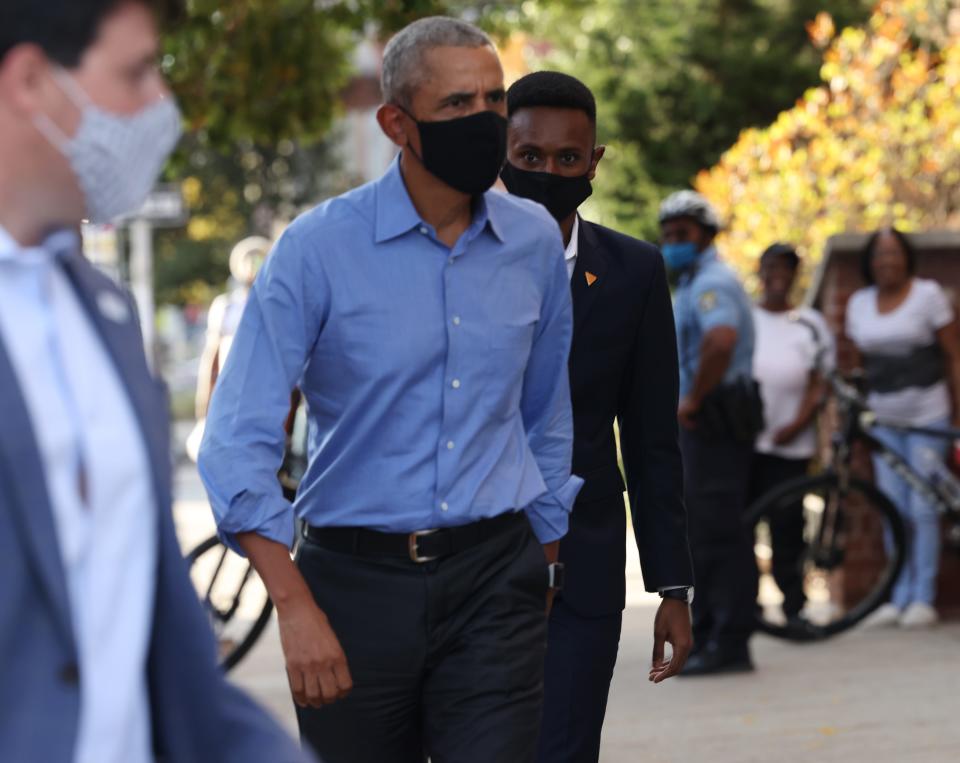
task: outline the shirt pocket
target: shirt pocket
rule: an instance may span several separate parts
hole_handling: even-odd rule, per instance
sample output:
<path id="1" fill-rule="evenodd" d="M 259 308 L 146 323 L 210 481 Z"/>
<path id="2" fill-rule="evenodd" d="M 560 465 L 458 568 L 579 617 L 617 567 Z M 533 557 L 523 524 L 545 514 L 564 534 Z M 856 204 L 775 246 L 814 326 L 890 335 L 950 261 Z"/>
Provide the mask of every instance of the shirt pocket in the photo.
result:
<path id="1" fill-rule="evenodd" d="M 535 318 L 531 317 L 525 322 L 498 322 L 490 325 L 487 346 L 487 356 L 484 363 L 484 398 L 491 414 L 497 420 L 508 420 L 518 412 L 522 397 L 523 380 L 529 363 L 536 324 Z"/>

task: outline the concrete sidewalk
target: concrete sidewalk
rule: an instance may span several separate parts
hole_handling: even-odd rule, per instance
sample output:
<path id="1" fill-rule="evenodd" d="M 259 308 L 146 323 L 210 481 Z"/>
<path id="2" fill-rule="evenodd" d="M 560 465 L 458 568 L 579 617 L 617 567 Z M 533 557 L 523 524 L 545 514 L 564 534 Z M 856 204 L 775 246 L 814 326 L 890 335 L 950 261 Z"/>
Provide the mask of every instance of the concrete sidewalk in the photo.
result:
<path id="1" fill-rule="evenodd" d="M 695 679 L 674 679 L 656 687 L 646 682 L 654 608 L 634 605 L 626 611 L 621 649 L 604 732 L 601 759 L 604 763 L 688 763 L 695 760 L 716 763 L 839 761 L 846 763 L 947 763 L 960 757 L 960 626 L 951 624 L 920 635 L 897 632 L 856 634 L 816 646 L 794 647 L 758 637 L 754 642 L 758 672 L 744 676 Z M 285 683 L 276 629 L 274 624 L 233 678 L 263 703 L 295 734 L 295 720 Z"/>
<path id="2" fill-rule="evenodd" d="M 652 626 L 657 600 L 643 593 L 635 547 L 629 551 L 628 598 L 620 654 L 609 705 L 601 755 L 603 763 L 727 763 L 817 761 L 888 763 L 943 763 L 960 760 L 960 624 L 942 625 L 927 632 L 855 632 L 818 645 L 793 645 L 758 636 L 753 641 L 757 672 L 749 675 L 693 679 L 674 679 L 655 687 L 645 680 L 652 647 Z M 286 684 L 275 621 L 232 676 L 295 733 L 295 719 Z M 180 469 L 178 483 L 177 524 L 185 547 L 194 543 L 213 527 L 195 477 Z"/>

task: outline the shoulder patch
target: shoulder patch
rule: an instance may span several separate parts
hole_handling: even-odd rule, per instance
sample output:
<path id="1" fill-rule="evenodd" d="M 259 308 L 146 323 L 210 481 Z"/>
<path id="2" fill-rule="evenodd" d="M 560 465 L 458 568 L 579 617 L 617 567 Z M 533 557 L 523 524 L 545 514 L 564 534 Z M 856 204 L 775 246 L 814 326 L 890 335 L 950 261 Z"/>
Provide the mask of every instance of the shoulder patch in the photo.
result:
<path id="1" fill-rule="evenodd" d="M 698 302 L 698 306 L 701 312 L 709 312 L 715 308 L 717 303 L 717 296 L 715 291 L 711 289 L 703 292 L 699 297 Z"/>

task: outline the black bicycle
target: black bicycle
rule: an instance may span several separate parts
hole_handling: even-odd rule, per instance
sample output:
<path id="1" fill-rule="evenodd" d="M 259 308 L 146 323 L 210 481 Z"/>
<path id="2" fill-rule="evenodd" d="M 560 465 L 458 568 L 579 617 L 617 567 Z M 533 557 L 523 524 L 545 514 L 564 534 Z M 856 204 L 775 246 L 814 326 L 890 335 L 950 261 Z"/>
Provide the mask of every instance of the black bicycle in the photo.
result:
<path id="1" fill-rule="evenodd" d="M 875 433 L 877 426 L 952 440 L 960 438 L 960 430 L 907 426 L 877 417 L 857 388 L 834 372 L 827 376 L 835 399 L 840 424 L 832 438 L 832 455 L 825 470 L 817 475 L 789 481 L 758 499 L 747 511 L 746 521 L 753 532 L 760 582 L 757 613 L 760 631 L 790 640 L 817 640 L 836 635 L 856 625 L 887 600 L 903 564 L 906 551 L 906 534 L 901 516 L 891 499 L 872 483 L 856 476 L 853 467 L 855 444 L 859 443 L 884 460 L 911 489 L 923 495 L 952 523 L 946 539 L 955 546 L 960 542 L 960 482 L 942 461 L 931 463 L 930 475 L 922 473 L 878 439 Z M 781 597 L 772 576 L 773 549 L 770 524 L 802 511 L 805 543 L 801 562 L 807 603 L 804 618 L 788 620 L 781 614 Z"/>
<path id="2" fill-rule="evenodd" d="M 220 664 L 225 671 L 231 670 L 246 656 L 260 637 L 270 621 L 273 605 L 262 582 L 250 562 L 228 548 L 214 535 L 206 539 L 187 554 L 191 577 L 207 613 L 217 641 Z"/>

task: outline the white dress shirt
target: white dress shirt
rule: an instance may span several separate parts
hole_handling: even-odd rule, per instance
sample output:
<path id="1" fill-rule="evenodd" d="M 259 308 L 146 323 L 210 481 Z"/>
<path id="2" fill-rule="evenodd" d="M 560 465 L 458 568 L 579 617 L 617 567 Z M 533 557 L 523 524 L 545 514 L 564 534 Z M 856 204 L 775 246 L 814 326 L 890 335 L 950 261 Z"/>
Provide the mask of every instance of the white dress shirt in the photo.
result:
<path id="1" fill-rule="evenodd" d="M 566 247 L 564 255 L 569 278 L 572 279 L 576 264 L 578 253 L 579 219 L 579 215 L 575 216 L 570 240 Z"/>
<path id="2" fill-rule="evenodd" d="M 38 247 L 22 248 L 0 227 L 0 334 L 20 383 L 39 448 L 65 575 L 78 654 L 80 711 L 75 763 L 139 763 L 152 760 L 150 712 L 146 670 L 153 611 L 157 552 L 156 507 L 146 447 L 127 392 L 100 337 L 57 261 L 58 254 L 73 251 L 80 245 L 74 233 L 57 233 Z M 99 300 L 109 320 L 134 319 L 113 293 Z"/>

